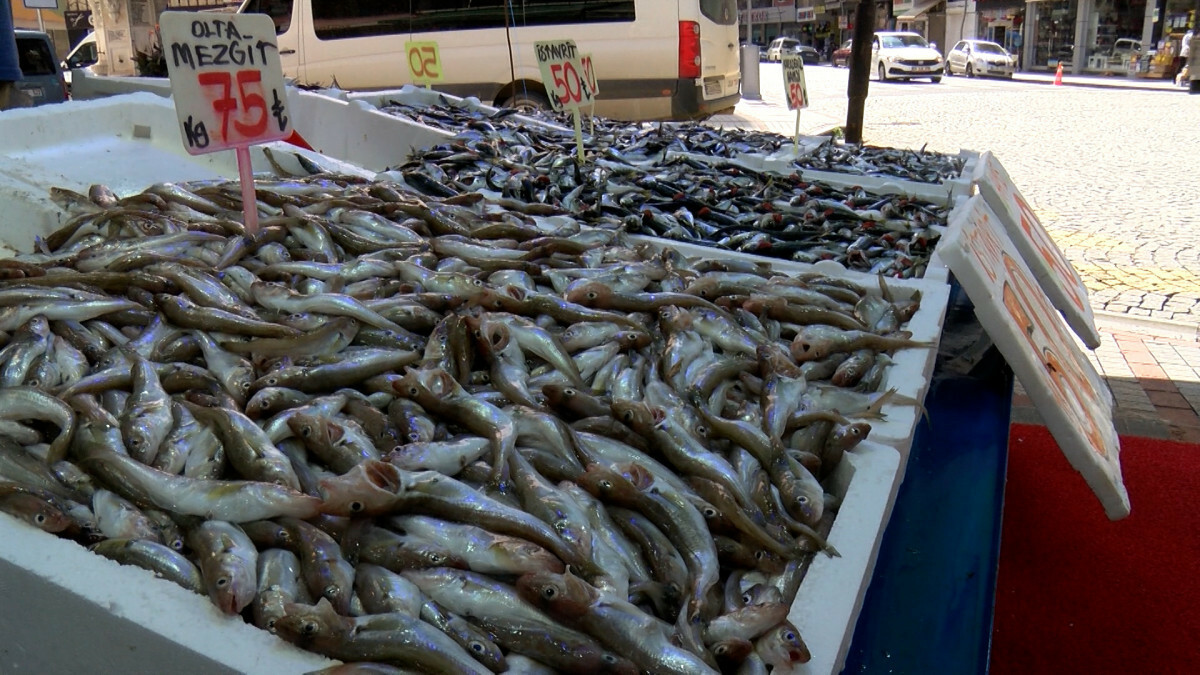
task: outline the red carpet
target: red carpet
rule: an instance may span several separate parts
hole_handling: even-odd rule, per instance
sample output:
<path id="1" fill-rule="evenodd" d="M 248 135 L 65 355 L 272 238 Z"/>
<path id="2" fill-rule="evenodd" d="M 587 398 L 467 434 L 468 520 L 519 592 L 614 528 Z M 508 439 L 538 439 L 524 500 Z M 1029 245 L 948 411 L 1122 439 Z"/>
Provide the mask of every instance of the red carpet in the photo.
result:
<path id="1" fill-rule="evenodd" d="M 1133 513 L 1122 521 L 1110 522 L 1080 476 L 1071 468 L 1044 426 L 1012 425 L 991 661 L 992 674 L 1139 673 L 1200 673 L 1200 446 L 1122 436 L 1122 465 Z"/>

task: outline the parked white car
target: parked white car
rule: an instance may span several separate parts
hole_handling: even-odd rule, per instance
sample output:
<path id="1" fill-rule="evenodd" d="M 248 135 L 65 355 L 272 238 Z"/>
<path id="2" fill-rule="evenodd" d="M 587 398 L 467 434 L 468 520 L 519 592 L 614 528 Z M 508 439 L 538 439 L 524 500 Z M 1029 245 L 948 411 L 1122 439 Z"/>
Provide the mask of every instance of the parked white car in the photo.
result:
<path id="1" fill-rule="evenodd" d="M 795 52 L 800 43 L 798 39 L 787 37 L 779 37 L 772 41 L 766 51 L 766 60 L 769 62 L 781 62 L 783 54 Z"/>
<path id="2" fill-rule="evenodd" d="M 1000 45 L 994 42 L 982 40 L 960 40 L 946 57 L 946 75 L 963 73 L 968 77 L 987 76 L 1012 78 L 1016 63 L 1016 57 L 1010 54 Z"/>
<path id="3" fill-rule="evenodd" d="M 882 82 L 891 79 L 908 79 L 928 77 L 935 83 L 940 82 L 943 74 L 943 60 L 935 45 L 931 45 L 921 35 L 911 32 L 877 32 L 874 36 L 872 46 L 872 70 Z"/>

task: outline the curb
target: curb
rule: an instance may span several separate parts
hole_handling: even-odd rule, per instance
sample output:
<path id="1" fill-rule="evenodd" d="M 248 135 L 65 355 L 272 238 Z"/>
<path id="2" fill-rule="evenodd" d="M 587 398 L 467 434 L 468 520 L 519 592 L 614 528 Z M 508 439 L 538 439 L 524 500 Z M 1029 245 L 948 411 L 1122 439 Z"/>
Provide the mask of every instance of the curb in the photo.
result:
<path id="1" fill-rule="evenodd" d="M 1112 83 L 1071 80 L 1064 79 L 1061 86 L 1082 87 L 1097 89 L 1106 89 L 1132 91 L 1159 91 L 1163 92 L 1178 91 L 1188 92 L 1186 87 L 1163 87 L 1139 85 L 1131 83 L 1122 83 L 1115 79 Z M 1036 84 L 1050 85 L 1054 84 L 1052 79 L 1030 78 L 1014 76 L 1013 81 Z"/>
<path id="2" fill-rule="evenodd" d="M 1193 324 L 1146 317 L 1137 317 L 1123 314 L 1099 310 L 1093 312 L 1098 323 L 1103 323 L 1110 327 L 1114 327 L 1155 337 L 1169 338 L 1196 342 L 1200 342 L 1200 326 Z"/>

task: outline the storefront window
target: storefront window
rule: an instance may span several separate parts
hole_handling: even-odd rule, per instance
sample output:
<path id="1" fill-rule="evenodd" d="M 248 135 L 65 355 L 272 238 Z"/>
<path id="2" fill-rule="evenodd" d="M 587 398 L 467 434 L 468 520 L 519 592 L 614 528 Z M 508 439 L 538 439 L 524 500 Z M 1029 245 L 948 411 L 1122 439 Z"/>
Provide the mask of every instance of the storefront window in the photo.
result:
<path id="1" fill-rule="evenodd" d="M 1036 38 L 1033 57 L 1035 66 L 1055 67 L 1061 62 L 1066 67 L 1072 65 L 1074 51 L 1076 4 L 1075 0 L 1056 0 L 1058 1 L 1037 3 L 1040 14 L 1036 29 Z"/>

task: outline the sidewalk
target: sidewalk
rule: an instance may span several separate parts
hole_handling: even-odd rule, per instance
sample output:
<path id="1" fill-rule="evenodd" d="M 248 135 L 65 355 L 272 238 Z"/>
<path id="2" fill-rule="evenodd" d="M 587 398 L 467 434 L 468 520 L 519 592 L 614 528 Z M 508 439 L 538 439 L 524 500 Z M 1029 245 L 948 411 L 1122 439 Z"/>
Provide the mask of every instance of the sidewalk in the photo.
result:
<path id="1" fill-rule="evenodd" d="M 1175 86 L 1172 80 L 1159 79 L 1133 78 L 1123 75 L 1104 76 L 1100 75 L 1074 75 L 1064 71 L 1062 86 L 1071 86 L 1101 88 L 1135 90 L 1149 90 L 1168 91 L 1182 93 L 1187 91 L 1186 87 Z M 1051 72 L 1021 72 L 1014 74 L 1013 81 L 1053 85 L 1056 73 Z"/>

